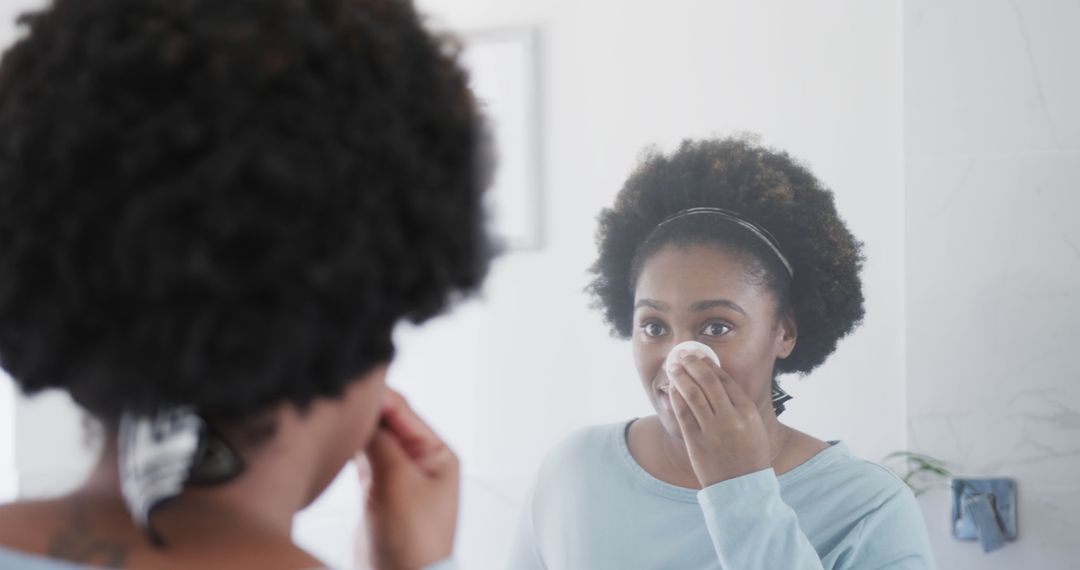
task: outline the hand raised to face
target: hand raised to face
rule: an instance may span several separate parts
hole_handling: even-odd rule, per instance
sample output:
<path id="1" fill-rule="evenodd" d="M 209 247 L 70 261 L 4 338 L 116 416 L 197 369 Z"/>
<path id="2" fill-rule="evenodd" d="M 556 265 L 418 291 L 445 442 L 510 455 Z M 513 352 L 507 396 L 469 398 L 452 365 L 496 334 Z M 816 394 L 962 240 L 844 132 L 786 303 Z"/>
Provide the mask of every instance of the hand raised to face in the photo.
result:
<path id="1" fill-rule="evenodd" d="M 770 441 L 758 407 L 726 371 L 715 361 L 690 354 L 682 357 L 668 371 L 674 388 L 671 392 L 672 405 L 686 445 L 695 474 L 703 487 L 767 468 L 771 465 Z"/>

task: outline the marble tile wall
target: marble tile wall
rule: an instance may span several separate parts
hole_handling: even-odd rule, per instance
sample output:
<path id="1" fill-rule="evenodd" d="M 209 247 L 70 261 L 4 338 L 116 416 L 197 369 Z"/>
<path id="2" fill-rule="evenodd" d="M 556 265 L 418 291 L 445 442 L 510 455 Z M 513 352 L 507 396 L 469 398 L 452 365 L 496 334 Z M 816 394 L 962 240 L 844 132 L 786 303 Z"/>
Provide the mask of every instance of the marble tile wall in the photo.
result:
<path id="1" fill-rule="evenodd" d="M 1080 3 L 1061 1 L 908 0 L 904 5 L 907 396 L 909 448 L 948 460 L 963 473 L 1012 477 L 1018 480 L 1020 541 L 985 556 L 976 543 L 955 542 L 950 533 L 948 496 L 944 489 L 927 492 L 922 498 L 940 568 L 1080 568 L 1080 422 L 1080 369 L 1074 351 L 1080 342 L 1080 56 Z"/>

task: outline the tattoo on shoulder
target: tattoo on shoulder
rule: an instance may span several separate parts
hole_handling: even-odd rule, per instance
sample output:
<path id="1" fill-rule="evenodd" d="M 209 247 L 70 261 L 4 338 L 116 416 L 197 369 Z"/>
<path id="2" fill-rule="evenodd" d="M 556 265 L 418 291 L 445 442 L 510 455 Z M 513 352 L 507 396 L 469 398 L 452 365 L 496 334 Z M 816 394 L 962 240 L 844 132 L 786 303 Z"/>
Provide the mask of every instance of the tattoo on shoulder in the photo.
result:
<path id="1" fill-rule="evenodd" d="M 70 523 L 68 527 L 55 533 L 50 541 L 48 554 L 53 557 L 82 564 L 93 565 L 109 568 L 124 568 L 129 554 L 129 547 L 123 544 L 107 541 L 93 535 L 86 506 L 80 499 L 73 499 Z"/>

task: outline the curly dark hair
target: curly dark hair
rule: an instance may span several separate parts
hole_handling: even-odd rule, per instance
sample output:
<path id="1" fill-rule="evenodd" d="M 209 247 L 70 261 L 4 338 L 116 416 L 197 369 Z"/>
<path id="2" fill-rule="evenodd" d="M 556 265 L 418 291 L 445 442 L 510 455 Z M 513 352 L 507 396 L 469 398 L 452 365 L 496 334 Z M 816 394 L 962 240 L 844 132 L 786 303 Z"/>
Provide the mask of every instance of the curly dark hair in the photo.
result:
<path id="1" fill-rule="evenodd" d="M 767 287 L 778 298 L 778 317 L 792 311 L 798 328 L 798 343 L 791 356 L 776 363 L 776 373 L 808 373 L 823 362 L 835 349 L 839 340 L 857 327 L 865 313 L 859 273 L 863 265 L 862 246 L 851 234 L 836 210 L 832 193 L 787 153 L 760 146 L 746 136 L 685 142 L 670 157 L 649 150 L 619 193 L 613 207 L 600 213 L 597 239 L 599 258 L 589 270 L 595 276 L 587 289 L 593 299 L 592 306 L 602 311 L 615 336 L 629 338 L 632 334 L 634 290 L 642 263 L 664 245 L 716 244 L 738 253 L 747 263 L 748 277 Z M 770 231 L 795 269 L 793 279 L 765 242 L 735 224 L 719 223 L 712 216 L 688 216 L 657 228 L 660 222 L 676 212 L 695 207 L 716 207 L 734 211 Z"/>
<path id="2" fill-rule="evenodd" d="M 244 417 L 286 400 L 304 406 L 316 398 L 339 396 L 345 386 L 393 356 L 392 329 L 402 318 L 421 323 L 479 288 L 494 252 L 483 226 L 482 193 L 490 178 L 485 132 L 452 39 L 428 34 L 408 0 L 54 0 L 47 9 L 21 18 L 25 33 L 0 61 L 0 362 L 28 394 L 52 387 L 66 389 L 80 405 L 103 420 L 187 404 L 213 416 Z"/>

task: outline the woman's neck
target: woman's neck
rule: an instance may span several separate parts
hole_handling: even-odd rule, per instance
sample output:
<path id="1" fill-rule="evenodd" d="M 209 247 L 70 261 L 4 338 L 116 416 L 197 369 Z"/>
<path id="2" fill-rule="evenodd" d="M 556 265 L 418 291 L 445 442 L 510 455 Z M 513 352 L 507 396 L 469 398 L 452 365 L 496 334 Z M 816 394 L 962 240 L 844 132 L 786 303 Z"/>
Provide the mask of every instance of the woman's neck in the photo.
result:
<path id="1" fill-rule="evenodd" d="M 655 476 L 674 485 L 700 490 L 701 486 L 694 471 L 685 442 L 680 438 L 669 433 L 663 426 L 658 417 L 653 416 L 648 431 L 652 436 L 647 438 L 653 441 L 651 453 L 641 453 L 640 463 Z M 770 444 L 771 464 L 778 475 L 802 463 L 796 455 L 800 455 L 794 448 L 796 443 L 803 437 L 810 438 L 779 422 L 773 413 L 770 401 L 767 414 L 763 409 L 762 414 Z"/>
<path id="2" fill-rule="evenodd" d="M 255 462 L 250 463 L 243 473 L 233 481 L 221 485 L 187 488 L 175 499 L 154 513 L 154 526 L 163 536 L 195 534 L 203 534 L 210 530 L 223 533 L 240 532 L 253 532 L 290 537 L 293 516 L 307 504 L 310 490 L 308 478 L 301 468 L 311 462 L 294 460 L 272 453 L 261 453 Z M 96 467 L 82 487 L 75 492 L 75 498 L 123 505 L 117 449 L 114 438 L 110 438 Z"/>

